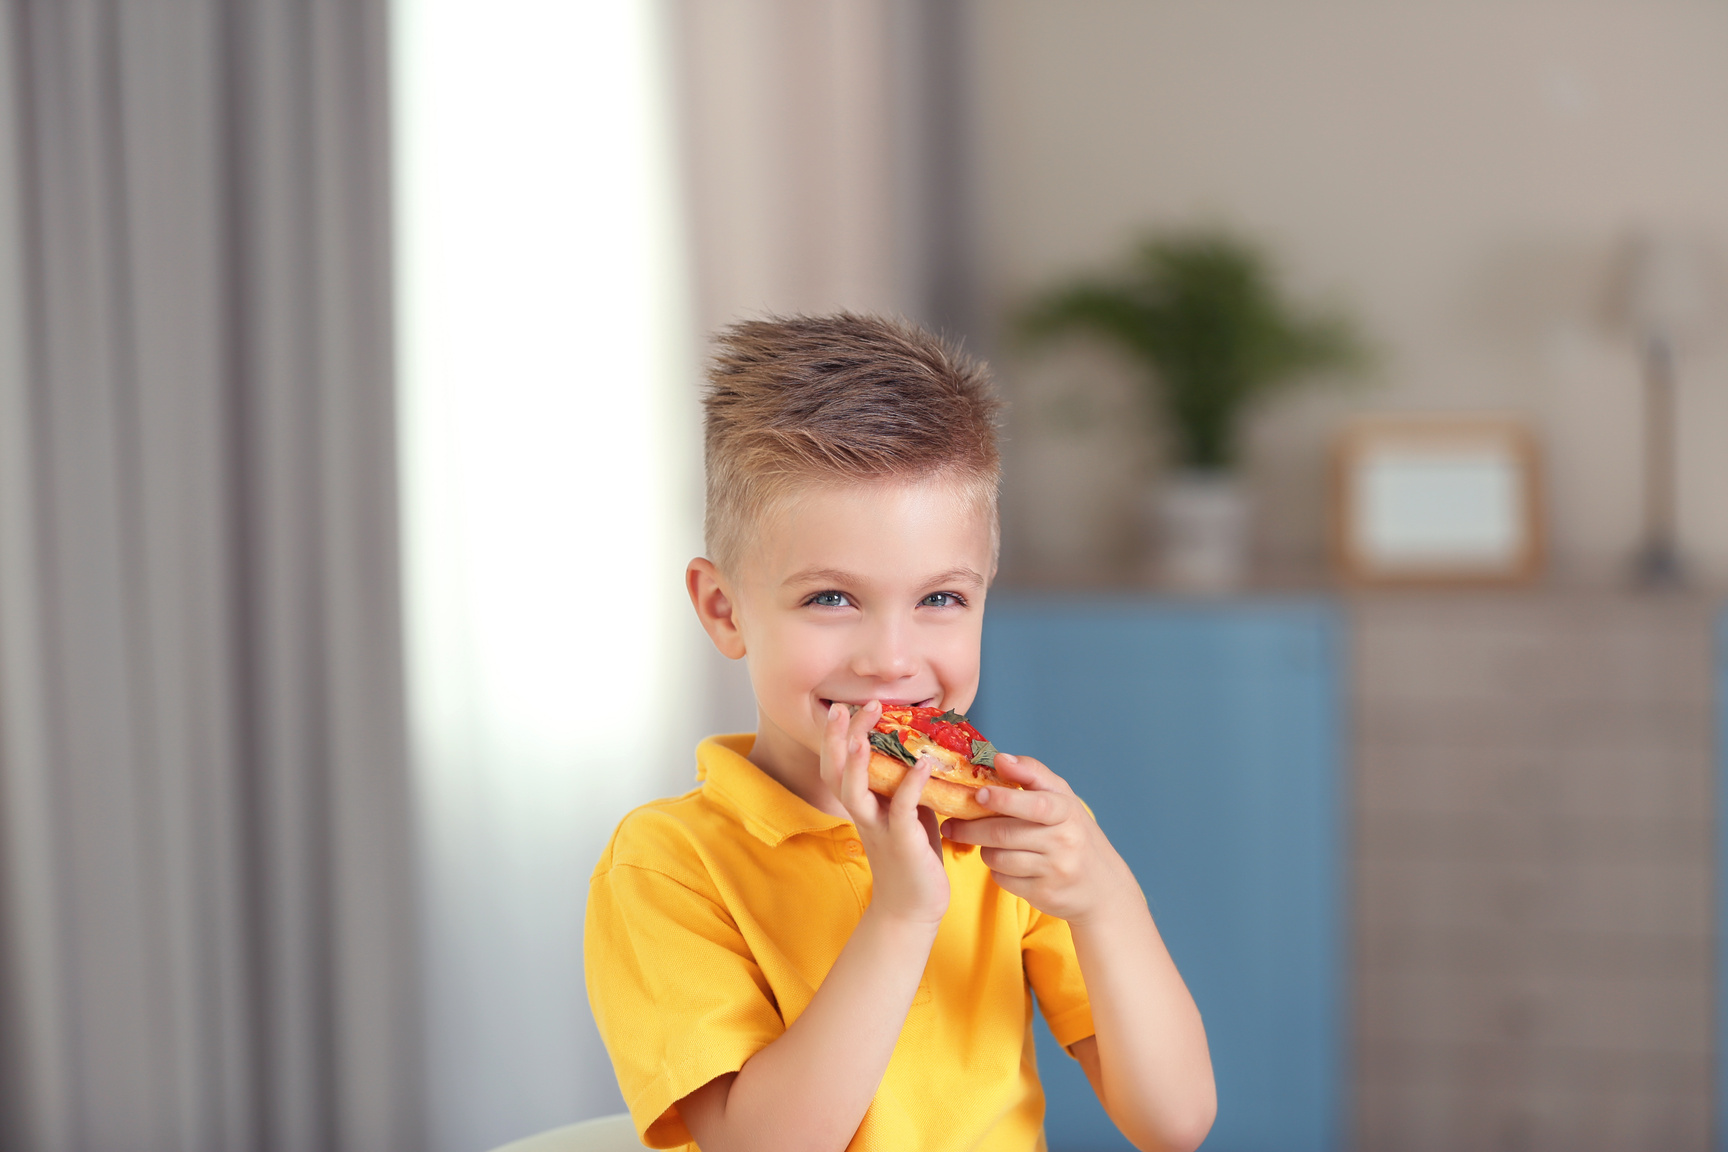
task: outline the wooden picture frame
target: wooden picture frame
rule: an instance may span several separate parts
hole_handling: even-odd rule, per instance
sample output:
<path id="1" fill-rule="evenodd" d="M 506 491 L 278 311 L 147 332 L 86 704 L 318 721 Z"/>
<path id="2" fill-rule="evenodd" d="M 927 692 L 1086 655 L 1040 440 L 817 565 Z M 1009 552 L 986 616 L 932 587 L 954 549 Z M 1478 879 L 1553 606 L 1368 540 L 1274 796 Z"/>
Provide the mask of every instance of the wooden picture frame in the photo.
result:
<path id="1" fill-rule="evenodd" d="M 1511 586 L 1531 583 L 1541 575 L 1545 551 L 1539 451 L 1529 425 L 1513 416 L 1410 415 L 1362 418 L 1349 425 L 1340 438 L 1335 459 L 1335 554 L 1342 577 L 1354 585 L 1441 587 L 1452 586 Z"/>

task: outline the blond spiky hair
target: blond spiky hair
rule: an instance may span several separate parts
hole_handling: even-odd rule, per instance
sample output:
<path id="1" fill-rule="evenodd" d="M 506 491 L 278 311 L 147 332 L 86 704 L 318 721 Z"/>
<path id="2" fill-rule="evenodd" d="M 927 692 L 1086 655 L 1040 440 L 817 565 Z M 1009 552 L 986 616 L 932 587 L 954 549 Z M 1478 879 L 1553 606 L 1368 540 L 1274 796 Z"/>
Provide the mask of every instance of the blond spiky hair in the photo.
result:
<path id="1" fill-rule="evenodd" d="M 812 482 L 852 483 L 892 479 L 951 478 L 969 489 L 990 517 L 993 551 L 997 540 L 997 495 L 1000 472 L 997 433 L 999 406 L 984 368 L 925 330 L 904 321 L 842 312 L 824 316 L 776 317 L 739 323 L 718 332 L 704 396 L 706 489 L 705 538 L 710 558 L 724 571 L 733 572 L 754 526 L 795 490 Z"/>

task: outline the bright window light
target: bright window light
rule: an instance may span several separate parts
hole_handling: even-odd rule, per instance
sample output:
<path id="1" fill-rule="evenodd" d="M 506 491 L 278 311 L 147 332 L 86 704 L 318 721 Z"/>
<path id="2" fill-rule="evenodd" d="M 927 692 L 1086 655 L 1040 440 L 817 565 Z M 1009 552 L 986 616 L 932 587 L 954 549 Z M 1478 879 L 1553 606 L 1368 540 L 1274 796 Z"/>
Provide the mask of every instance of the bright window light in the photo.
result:
<path id="1" fill-rule="evenodd" d="M 622 1106 L 583 993 L 579 934 L 586 879 L 612 826 L 625 809 L 687 777 L 696 711 L 683 643 L 692 630 L 681 596 L 681 564 L 694 552 L 697 451 L 657 5 L 639 0 L 397 0 L 394 11 L 398 325 L 410 680 L 422 841 L 433 1149 L 466 1152 Z"/>

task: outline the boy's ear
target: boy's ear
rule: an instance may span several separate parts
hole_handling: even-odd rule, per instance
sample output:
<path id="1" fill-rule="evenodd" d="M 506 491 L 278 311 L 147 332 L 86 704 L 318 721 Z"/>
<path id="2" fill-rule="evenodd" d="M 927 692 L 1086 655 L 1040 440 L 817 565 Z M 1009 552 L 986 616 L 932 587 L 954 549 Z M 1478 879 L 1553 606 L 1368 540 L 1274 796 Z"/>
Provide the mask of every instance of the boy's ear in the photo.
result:
<path id="1" fill-rule="evenodd" d="M 725 578 L 710 560 L 699 556 L 688 564 L 686 574 L 687 590 L 699 620 L 718 650 L 729 659 L 740 659 L 747 654 L 737 614 L 737 606 Z"/>

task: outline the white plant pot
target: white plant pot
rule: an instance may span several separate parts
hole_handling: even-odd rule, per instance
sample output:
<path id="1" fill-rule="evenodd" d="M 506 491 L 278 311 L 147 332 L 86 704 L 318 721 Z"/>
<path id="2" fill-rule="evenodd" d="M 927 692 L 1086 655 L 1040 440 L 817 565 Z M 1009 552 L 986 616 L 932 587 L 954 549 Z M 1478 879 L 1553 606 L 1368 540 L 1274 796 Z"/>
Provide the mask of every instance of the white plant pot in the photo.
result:
<path id="1" fill-rule="evenodd" d="M 1240 589 L 1248 582 L 1250 555 L 1250 508 L 1240 479 L 1227 472 L 1179 472 L 1167 478 L 1154 494 L 1154 512 L 1157 547 L 1156 569 L 1160 584 L 1174 591 L 1193 594 L 1225 594 Z"/>

